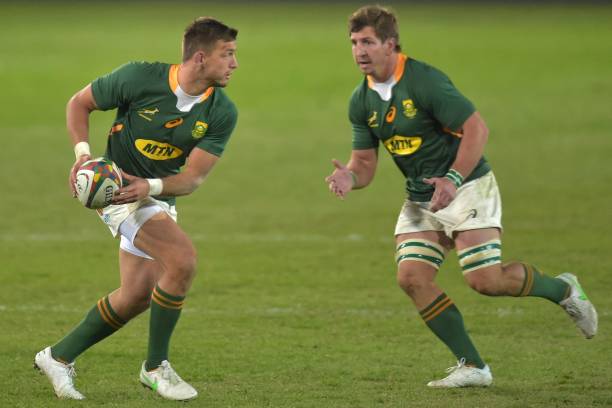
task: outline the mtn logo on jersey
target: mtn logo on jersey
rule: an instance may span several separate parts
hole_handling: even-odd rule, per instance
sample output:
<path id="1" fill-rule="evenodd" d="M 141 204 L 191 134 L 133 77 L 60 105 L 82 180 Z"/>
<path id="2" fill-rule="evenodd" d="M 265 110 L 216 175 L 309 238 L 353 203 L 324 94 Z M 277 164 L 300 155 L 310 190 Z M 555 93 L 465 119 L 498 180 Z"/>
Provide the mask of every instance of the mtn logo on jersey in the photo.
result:
<path id="1" fill-rule="evenodd" d="M 136 139 L 135 144 L 136 148 L 145 156 L 153 160 L 167 160 L 176 158 L 182 155 L 182 150 L 177 147 L 173 146 L 169 144 L 145 139 Z"/>
<path id="2" fill-rule="evenodd" d="M 384 144 L 388 151 L 393 154 L 403 156 L 412 154 L 418 150 L 421 146 L 422 142 L 422 138 L 419 136 L 404 136 L 396 135 L 384 141 Z"/>
<path id="3" fill-rule="evenodd" d="M 411 119 L 415 117 L 417 113 L 417 110 L 412 99 L 407 99 L 402 101 L 403 111 L 404 116 L 405 116 L 409 119 Z"/>
<path id="4" fill-rule="evenodd" d="M 198 139 L 202 138 L 205 134 L 208 128 L 208 124 L 204 122 L 200 121 L 196 121 L 196 122 L 192 130 L 192 137 L 196 139 Z"/>

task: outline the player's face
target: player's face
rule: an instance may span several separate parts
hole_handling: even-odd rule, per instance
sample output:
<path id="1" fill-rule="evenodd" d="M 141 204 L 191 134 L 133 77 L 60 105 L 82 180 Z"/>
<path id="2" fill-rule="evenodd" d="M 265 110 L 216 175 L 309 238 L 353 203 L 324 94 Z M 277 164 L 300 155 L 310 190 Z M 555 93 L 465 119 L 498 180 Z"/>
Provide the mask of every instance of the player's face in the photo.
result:
<path id="1" fill-rule="evenodd" d="M 388 71 L 388 67 L 390 63 L 393 50 L 395 46 L 391 40 L 382 41 L 377 37 L 373 27 L 367 26 L 360 31 L 351 33 L 350 37 L 352 45 L 352 53 L 355 61 L 362 72 L 367 75 L 372 75 L 376 79 L 380 81 L 386 80 L 388 78 L 380 78 Z"/>
<path id="2" fill-rule="evenodd" d="M 227 41 L 218 40 L 215 46 L 207 56 L 205 64 L 206 70 L 206 77 L 216 85 L 222 87 L 226 86 L 230 79 L 233 71 L 238 67 L 236 56 L 236 41 L 225 42 Z"/>

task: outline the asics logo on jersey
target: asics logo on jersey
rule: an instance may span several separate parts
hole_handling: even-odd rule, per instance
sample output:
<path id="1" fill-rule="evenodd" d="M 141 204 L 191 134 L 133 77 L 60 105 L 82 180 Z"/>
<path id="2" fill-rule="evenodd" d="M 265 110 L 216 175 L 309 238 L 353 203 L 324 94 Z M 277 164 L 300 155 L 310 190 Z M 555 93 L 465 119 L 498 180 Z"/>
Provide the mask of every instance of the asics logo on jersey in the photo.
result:
<path id="1" fill-rule="evenodd" d="M 136 148 L 145 156 L 153 160 L 167 160 L 176 158 L 182 155 L 183 151 L 179 148 L 166 143 L 159 142 L 151 140 L 143 139 L 136 139 L 135 144 Z"/>
<path id="2" fill-rule="evenodd" d="M 373 111 L 371 115 L 368 119 L 368 126 L 372 128 L 378 127 L 378 115 L 377 111 Z"/>
<path id="3" fill-rule="evenodd" d="M 385 118 L 386 122 L 389 123 L 393 122 L 396 116 L 397 109 L 395 106 L 391 106 Z"/>
<path id="4" fill-rule="evenodd" d="M 113 125 L 110 130 L 109 135 L 109 136 L 113 134 L 121 131 L 124 127 L 124 125 L 120 123 L 116 123 L 118 124 Z"/>
<path id="5" fill-rule="evenodd" d="M 148 121 L 152 121 L 152 117 L 157 113 L 159 112 L 159 108 L 147 108 L 139 110 L 138 111 L 138 115 L 144 119 Z"/>
<path id="6" fill-rule="evenodd" d="M 165 128 L 173 128 L 178 126 L 182 124 L 184 120 L 182 119 L 184 118 L 179 118 L 177 119 L 176 119 L 166 122 L 164 125 Z"/>
<path id="7" fill-rule="evenodd" d="M 402 156 L 413 154 L 415 152 L 421 147 L 422 142 L 422 138 L 419 136 L 406 136 L 396 135 L 384 141 L 384 145 L 391 154 Z"/>

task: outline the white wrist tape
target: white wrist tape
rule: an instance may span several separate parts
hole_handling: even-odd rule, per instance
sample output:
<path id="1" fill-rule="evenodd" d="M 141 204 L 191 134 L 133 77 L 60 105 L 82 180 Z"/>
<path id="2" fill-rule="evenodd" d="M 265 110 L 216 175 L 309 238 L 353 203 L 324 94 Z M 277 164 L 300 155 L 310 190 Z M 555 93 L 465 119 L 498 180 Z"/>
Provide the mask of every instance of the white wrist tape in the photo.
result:
<path id="1" fill-rule="evenodd" d="M 151 196 L 155 196 L 160 195 L 163 189 L 163 183 L 162 179 L 158 178 L 154 179 L 146 179 L 149 184 L 150 188 L 149 195 Z"/>
<path id="2" fill-rule="evenodd" d="M 80 159 L 78 158 L 83 155 L 87 155 L 91 156 L 90 149 L 88 142 L 82 141 L 77 143 L 74 147 L 74 151 L 76 159 Z"/>

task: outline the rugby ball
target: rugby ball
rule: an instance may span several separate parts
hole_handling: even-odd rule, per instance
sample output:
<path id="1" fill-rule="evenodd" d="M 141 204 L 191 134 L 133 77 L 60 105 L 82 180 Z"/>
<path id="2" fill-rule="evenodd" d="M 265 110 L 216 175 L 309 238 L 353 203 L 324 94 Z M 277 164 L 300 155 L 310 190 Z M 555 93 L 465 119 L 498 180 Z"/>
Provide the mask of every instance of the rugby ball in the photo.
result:
<path id="1" fill-rule="evenodd" d="M 114 194 L 122 185 L 122 181 L 121 172 L 113 161 L 100 157 L 83 163 L 78 170 L 76 176 L 75 188 L 78 200 L 86 207 L 92 209 L 99 209 L 110 205 Z"/>

